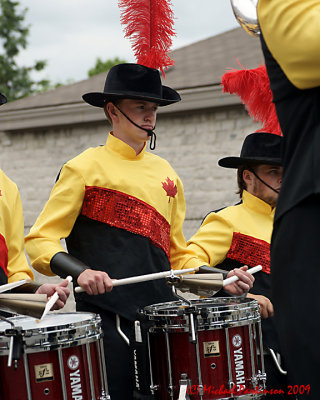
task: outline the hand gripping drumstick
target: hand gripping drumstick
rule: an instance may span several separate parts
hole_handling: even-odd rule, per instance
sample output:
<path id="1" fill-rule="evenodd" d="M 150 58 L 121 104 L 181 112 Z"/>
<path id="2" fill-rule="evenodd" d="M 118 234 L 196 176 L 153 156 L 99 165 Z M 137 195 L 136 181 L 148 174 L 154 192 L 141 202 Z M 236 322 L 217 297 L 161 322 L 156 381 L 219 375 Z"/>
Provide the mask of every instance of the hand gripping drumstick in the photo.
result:
<path id="1" fill-rule="evenodd" d="M 194 268 L 179 270 L 174 270 L 164 271 L 159 273 L 155 273 L 126 278 L 115 280 L 113 280 L 113 287 L 142 282 L 147 281 L 160 279 L 169 277 L 175 275 L 180 275 L 182 274 L 194 272 L 198 270 L 200 268 L 196 267 L 198 268 Z M 80 286 L 75 288 L 75 293 L 80 293 L 86 291 L 81 287 Z"/>
<path id="2" fill-rule="evenodd" d="M 228 278 L 224 280 L 223 281 L 223 286 L 225 286 L 238 280 L 240 279 L 236 276 L 233 276 Z M 262 266 L 260 265 L 253 267 L 247 270 L 246 272 L 250 273 L 248 274 L 253 274 L 261 270 L 262 270 Z"/>
<path id="3" fill-rule="evenodd" d="M 41 321 L 51 309 L 58 299 L 59 297 L 59 295 L 56 291 L 51 297 L 46 304 L 45 308 L 40 320 Z M 70 284 L 71 280 L 72 282 L 72 277 L 70 276 L 69 276 L 66 278 Z"/>

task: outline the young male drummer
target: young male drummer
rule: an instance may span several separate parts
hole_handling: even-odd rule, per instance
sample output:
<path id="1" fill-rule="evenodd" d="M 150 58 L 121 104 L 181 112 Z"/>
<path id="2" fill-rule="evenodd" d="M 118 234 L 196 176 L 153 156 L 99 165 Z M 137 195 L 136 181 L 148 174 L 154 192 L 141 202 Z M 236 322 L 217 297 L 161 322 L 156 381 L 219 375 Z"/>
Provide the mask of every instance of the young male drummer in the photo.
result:
<path id="1" fill-rule="evenodd" d="M 280 389 L 287 393 L 287 384 L 285 375 L 281 374 L 273 360 L 269 349 L 279 353 L 279 346 L 273 319 L 273 306 L 270 300 L 271 294 L 270 257 L 270 245 L 275 208 L 282 181 L 281 150 L 283 138 L 274 134 L 262 132 L 257 132 L 249 135 L 245 138 L 241 151 L 240 157 L 227 157 L 220 159 L 218 163 L 221 167 L 237 169 L 238 184 L 241 203 L 227 207 L 207 215 L 199 230 L 188 242 L 188 248 L 197 254 L 198 258 L 208 265 L 230 270 L 244 264 L 249 266 L 262 265 L 263 269 L 256 275 L 254 284 L 247 297 L 257 299 L 262 317 L 263 340 L 266 351 L 265 358 L 265 364 L 267 376 L 267 389 Z M 272 395 L 265 398 L 278 399 L 286 397 Z"/>
<path id="2" fill-rule="evenodd" d="M 0 169 L 0 284 L 9 283 L 24 279 L 33 280 L 33 274 L 28 264 L 24 251 L 24 228 L 22 206 L 18 189 L 15 183 L 13 182 Z M 25 284 L 13 290 L 21 292 L 34 292 L 40 294 L 47 294 L 48 297 L 53 295 L 56 290 L 59 294 L 59 298 L 53 308 L 56 309 L 63 307 L 70 293 L 68 286 L 68 280 L 59 284 L 49 284 L 39 285 L 32 282 Z M 6 97 L 0 93 L 0 105 L 7 103 Z"/>
<path id="3" fill-rule="evenodd" d="M 107 75 L 104 92 L 87 93 L 83 97 L 89 104 L 103 109 L 112 122 L 112 129 L 104 146 L 89 149 L 64 165 L 48 202 L 26 239 L 26 245 L 33 267 L 44 274 L 65 276 L 69 274 L 88 292 L 76 296 L 77 310 L 97 312 L 101 315 L 105 334 L 104 339 L 107 371 L 111 398 L 115 400 L 132 399 L 132 387 L 128 347 L 116 330 L 116 314 L 121 315 L 120 328 L 129 337 L 137 309 L 147 305 L 172 300 L 173 296 L 164 282 L 155 281 L 113 288 L 111 278 L 116 279 L 167 270 L 180 267 L 187 251 L 182 229 L 185 213 L 185 203 L 182 184 L 178 176 L 168 162 L 146 151 L 146 143 L 154 134 L 158 106 L 166 106 L 181 100 L 176 91 L 161 84 L 160 76 L 157 70 L 137 64 L 120 64 L 113 67 Z M 243 270 L 235 270 L 240 282 L 226 288 L 234 294 L 240 294 L 252 287 L 253 278 Z M 68 255 L 60 245 L 60 238 L 66 238 Z M 191 264 L 197 266 L 202 263 L 195 259 Z"/>

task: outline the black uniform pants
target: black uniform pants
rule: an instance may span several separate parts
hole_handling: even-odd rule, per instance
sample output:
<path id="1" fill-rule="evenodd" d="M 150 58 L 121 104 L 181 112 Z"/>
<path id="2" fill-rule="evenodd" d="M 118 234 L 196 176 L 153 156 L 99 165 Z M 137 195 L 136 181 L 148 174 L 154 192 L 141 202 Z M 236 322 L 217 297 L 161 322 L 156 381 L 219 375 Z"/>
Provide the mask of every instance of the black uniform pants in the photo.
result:
<path id="1" fill-rule="evenodd" d="M 102 327 L 104 334 L 103 341 L 109 393 L 112 400 L 133 400 L 133 389 L 134 379 L 130 348 L 124 340 L 119 334 L 116 329 L 116 314 L 98 308 L 94 309 L 91 305 L 84 303 L 77 302 L 77 311 L 87 311 L 96 313 L 101 316 L 102 323 Z M 128 338 L 132 335 L 133 327 L 133 323 L 121 317 L 121 329 Z"/>
<path id="2" fill-rule="evenodd" d="M 296 385 L 295 389 L 298 393 L 298 399 L 319 400 L 320 343 L 320 209 L 320 195 L 312 195 L 282 216 L 275 224 L 271 245 L 271 261 L 272 295 L 275 311 L 275 320 L 281 345 L 282 352 L 288 372 L 288 380 L 291 385 Z"/>
<path id="3" fill-rule="evenodd" d="M 276 365 L 270 354 L 264 356 L 265 371 L 267 375 L 266 388 L 267 392 L 263 398 L 265 400 L 293 400 L 296 398 L 288 394 L 287 375 L 281 374 Z M 281 366 L 285 371 L 285 367 L 282 362 Z"/>

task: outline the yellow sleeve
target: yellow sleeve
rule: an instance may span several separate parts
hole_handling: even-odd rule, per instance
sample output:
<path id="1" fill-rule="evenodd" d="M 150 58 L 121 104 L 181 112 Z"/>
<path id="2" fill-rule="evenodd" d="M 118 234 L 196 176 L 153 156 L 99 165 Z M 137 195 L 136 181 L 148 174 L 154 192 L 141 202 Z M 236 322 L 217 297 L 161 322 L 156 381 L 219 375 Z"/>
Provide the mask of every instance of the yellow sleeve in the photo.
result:
<path id="1" fill-rule="evenodd" d="M 229 222 L 217 214 L 215 213 L 210 213 L 206 218 L 198 231 L 187 243 L 188 249 L 191 253 L 196 255 L 197 259 L 201 261 L 201 265 L 207 264 L 212 267 L 223 262 L 230 248 L 233 236 L 233 227 Z M 188 261 L 184 267 L 184 268 L 188 268 Z"/>
<path id="2" fill-rule="evenodd" d="M 67 163 L 62 169 L 58 180 L 53 188 L 48 201 L 29 233 L 25 239 L 25 244 L 32 266 L 41 273 L 47 275 L 54 275 L 50 268 L 50 259 L 57 253 L 66 250 L 60 245 L 60 240 L 68 237 L 81 210 L 85 191 L 85 184 L 82 176 Z"/>
<path id="3" fill-rule="evenodd" d="M 8 249 L 8 263 L 7 267 L 8 275 L 8 281 L 9 283 L 24 279 L 29 279 L 33 280 L 33 274 L 28 264 L 26 256 L 24 252 L 24 225 L 22 205 L 17 187 L 16 189 L 15 197 L 12 210 L 11 211 L 10 220 L 6 222 L 8 227 L 7 245 Z"/>
<path id="4" fill-rule="evenodd" d="M 257 10 L 260 27 L 269 50 L 293 85 L 300 89 L 306 89 L 320 86 L 320 0 L 259 0 Z"/>

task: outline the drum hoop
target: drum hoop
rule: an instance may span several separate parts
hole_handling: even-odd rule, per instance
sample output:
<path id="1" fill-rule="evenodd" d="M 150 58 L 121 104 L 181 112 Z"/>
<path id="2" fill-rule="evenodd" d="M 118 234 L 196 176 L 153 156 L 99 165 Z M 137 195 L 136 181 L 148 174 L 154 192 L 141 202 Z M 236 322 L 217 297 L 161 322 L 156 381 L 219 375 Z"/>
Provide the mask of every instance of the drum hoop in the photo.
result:
<path id="1" fill-rule="evenodd" d="M 225 313 L 245 311 L 250 311 L 258 310 L 259 308 L 257 301 L 253 299 L 246 299 L 230 297 L 231 298 L 219 298 L 215 299 L 209 298 L 198 300 L 190 300 L 191 306 L 187 304 L 183 305 L 181 301 L 154 304 L 144 308 L 144 314 L 151 316 L 180 316 L 186 314 L 186 312 L 193 308 L 200 314 L 205 310 L 210 309 L 209 314 L 216 315 L 219 313 Z M 212 307 L 207 307 L 208 303 Z"/>
<path id="2" fill-rule="evenodd" d="M 76 321 L 65 323 L 62 325 L 45 326 L 32 329 L 29 328 L 24 330 L 22 328 L 22 334 L 24 346 L 24 351 L 27 353 L 33 353 L 81 345 L 95 341 L 103 336 L 101 325 L 101 319 L 98 314 L 88 313 L 81 313 L 92 317 L 81 321 Z M 0 355 L 8 354 L 8 351 L 10 338 L 2 335 L 0 351 Z M 13 317 L 9 320 L 17 322 L 14 324 L 19 328 L 19 318 L 21 322 L 23 317 Z M 76 313 L 57 313 L 56 316 L 64 316 L 73 315 Z"/>

